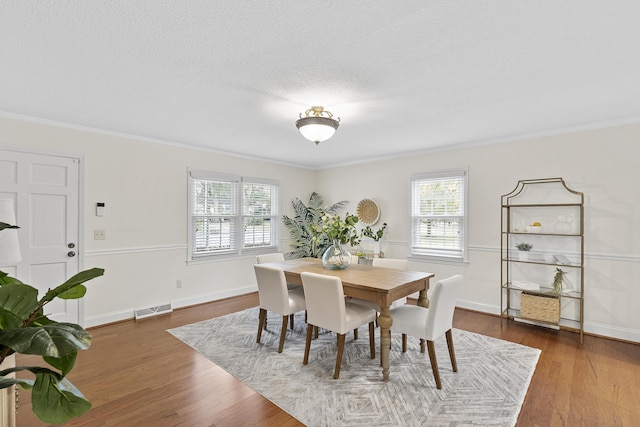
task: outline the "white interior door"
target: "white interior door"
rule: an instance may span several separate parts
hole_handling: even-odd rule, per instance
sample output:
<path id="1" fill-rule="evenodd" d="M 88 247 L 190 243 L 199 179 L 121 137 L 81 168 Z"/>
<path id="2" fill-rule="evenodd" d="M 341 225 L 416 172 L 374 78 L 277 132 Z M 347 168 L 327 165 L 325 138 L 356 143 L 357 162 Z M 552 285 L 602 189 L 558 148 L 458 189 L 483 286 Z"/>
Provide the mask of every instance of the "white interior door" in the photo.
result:
<path id="1" fill-rule="evenodd" d="M 79 160 L 75 158 L 27 153 L 0 149 L 0 198 L 13 198 L 16 209 L 16 215 L 22 260 L 15 268 L 16 278 L 38 289 L 40 297 L 50 288 L 57 287 L 79 271 L 78 246 L 79 224 Z M 45 307 L 45 312 L 53 321 L 79 323 L 79 301 L 55 299 Z"/>

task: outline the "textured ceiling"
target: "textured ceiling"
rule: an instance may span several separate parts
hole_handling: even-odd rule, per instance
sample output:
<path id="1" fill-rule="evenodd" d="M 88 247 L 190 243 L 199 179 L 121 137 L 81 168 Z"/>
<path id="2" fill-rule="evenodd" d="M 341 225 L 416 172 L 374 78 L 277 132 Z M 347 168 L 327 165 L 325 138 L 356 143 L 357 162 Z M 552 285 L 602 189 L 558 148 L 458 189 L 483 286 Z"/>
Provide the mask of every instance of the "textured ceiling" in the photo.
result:
<path id="1" fill-rule="evenodd" d="M 279 161 L 314 168 L 463 144 L 471 144 L 568 129 L 640 121 L 640 3 L 636 0 L 560 0 L 362 1 L 160 1 L 156 0 L 82 1 L 4 0 L 0 2 L 0 113 L 48 120 Z M 301 137 L 294 124 L 299 114 L 313 105 L 321 105 L 342 119 L 335 137 L 317 146 Z"/>

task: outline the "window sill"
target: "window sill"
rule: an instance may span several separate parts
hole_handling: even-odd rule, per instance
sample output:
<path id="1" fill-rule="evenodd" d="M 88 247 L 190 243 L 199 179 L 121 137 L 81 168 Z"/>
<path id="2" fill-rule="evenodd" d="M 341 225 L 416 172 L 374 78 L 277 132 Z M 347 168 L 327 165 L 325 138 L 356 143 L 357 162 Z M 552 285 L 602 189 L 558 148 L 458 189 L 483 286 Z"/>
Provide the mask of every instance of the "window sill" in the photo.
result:
<path id="1" fill-rule="evenodd" d="M 468 260 L 462 258 L 450 257 L 439 256 L 427 255 L 422 255 L 415 254 L 408 256 L 408 260 L 412 262 L 420 262 L 439 263 L 453 265 L 463 265 L 465 266 L 469 264 Z"/>

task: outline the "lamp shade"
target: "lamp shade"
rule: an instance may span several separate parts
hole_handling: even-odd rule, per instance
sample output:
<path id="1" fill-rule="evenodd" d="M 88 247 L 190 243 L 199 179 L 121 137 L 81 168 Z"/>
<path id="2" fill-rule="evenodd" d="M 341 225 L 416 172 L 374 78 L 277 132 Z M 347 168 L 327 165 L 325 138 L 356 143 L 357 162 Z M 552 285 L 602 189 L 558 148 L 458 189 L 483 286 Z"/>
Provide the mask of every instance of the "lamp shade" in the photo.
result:
<path id="1" fill-rule="evenodd" d="M 300 115 L 300 117 L 296 122 L 296 126 L 304 137 L 308 140 L 316 143 L 316 145 L 332 137 L 339 125 L 339 120 L 334 119 L 332 114 L 324 109 L 323 107 L 315 106 L 305 112 L 305 116 Z"/>
<path id="2" fill-rule="evenodd" d="M 20 262 L 21 258 L 17 230 L 15 229 L 5 229 L 0 231 L 0 266 L 11 266 Z M 12 199 L 0 199 L 0 222 L 6 223 L 10 225 L 16 225 L 16 218 L 15 214 L 14 203 Z"/>

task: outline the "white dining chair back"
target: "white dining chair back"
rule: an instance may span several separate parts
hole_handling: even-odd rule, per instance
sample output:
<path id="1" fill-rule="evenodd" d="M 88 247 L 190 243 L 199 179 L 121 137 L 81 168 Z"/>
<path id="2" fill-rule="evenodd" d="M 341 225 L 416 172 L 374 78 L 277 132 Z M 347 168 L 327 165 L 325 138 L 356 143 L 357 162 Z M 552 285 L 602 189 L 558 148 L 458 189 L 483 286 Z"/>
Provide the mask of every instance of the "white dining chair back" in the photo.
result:
<path id="1" fill-rule="evenodd" d="M 393 269 L 407 271 L 409 270 L 409 264 L 408 260 L 404 259 L 384 258 L 374 258 L 372 264 L 375 267 L 391 268 Z"/>
<path id="2" fill-rule="evenodd" d="M 287 322 L 294 313 L 306 310 L 306 304 L 305 297 L 301 286 L 291 290 L 287 289 L 287 285 L 284 272 L 281 268 L 271 266 L 255 264 L 254 269 L 258 285 L 259 299 L 260 303 L 259 326 L 257 338 L 257 342 L 260 343 L 262 331 L 266 324 L 267 311 L 276 312 L 283 316 L 282 327 L 278 352 L 282 352 L 287 328 Z M 293 328 L 293 323 L 291 320 L 291 328 Z"/>
<path id="3" fill-rule="evenodd" d="M 256 258 L 257 264 L 261 264 L 275 262 L 281 262 L 285 261 L 284 253 L 280 252 L 275 252 L 277 253 L 273 253 L 257 255 Z"/>
<path id="4" fill-rule="evenodd" d="M 345 342 L 346 332 L 368 324 L 369 330 L 371 359 L 375 358 L 375 345 L 374 324 L 376 313 L 373 309 L 345 301 L 345 296 L 341 280 L 337 277 L 308 272 L 302 272 L 301 277 L 307 302 L 307 334 L 303 364 L 308 364 L 310 345 L 314 327 L 318 327 L 332 331 L 338 334 L 338 351 L 334 373 L 335 380 L 339 377 Z"/>
<path id="5" fill-rule="evenodd" d="M 393 321 L 391 328 L 392 332 L 402 333 L 402 351 L 406 353 L 407 343 L 407 334 L 426 341 L 434 377 L 438 389 L 442 388 L 435 351 L 434 340 L 445 334 L 453 370 L 457 373 L 457 365 L 453 343 L 452 330 L 452 325 L 455 308 L 456 300 L 462 286 L 463 278 L 460 274 L 438 281 L 433 288 L 429 308 L 411 305 L 405 305 L 389 310 Z M 421 344 L 421 351 L 424 352 L 424 348 Z"/>
<path id="6" fill-rule="evenodd" d="M 285 260 L 284 254 L 281 252 L 275 252 L 277 253 L 262 254 L 256 256 L 256 260 L 257 264 L 272 263 L 284 262 Z M 287 287 L 290 291 L 297 288 L 302 289 L 299 285 L 288 283 Z M 291 327 L 293 328 L 293 324 Z"/>
<path id="7" fill-rule="evenodd" d="M 451 330 L 457 297 L 461 287 L 463 278 L 459 275 L 457 275 L 437 282 L 431 294 L 431 298 L 428 311 L 424 327 L 424 339 L 429 340 L 433 340 L 442 335 L 447 331 Z"/>

